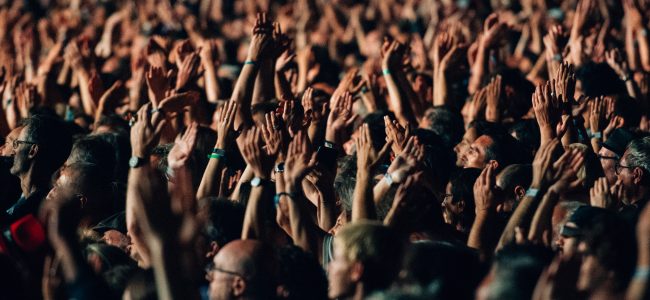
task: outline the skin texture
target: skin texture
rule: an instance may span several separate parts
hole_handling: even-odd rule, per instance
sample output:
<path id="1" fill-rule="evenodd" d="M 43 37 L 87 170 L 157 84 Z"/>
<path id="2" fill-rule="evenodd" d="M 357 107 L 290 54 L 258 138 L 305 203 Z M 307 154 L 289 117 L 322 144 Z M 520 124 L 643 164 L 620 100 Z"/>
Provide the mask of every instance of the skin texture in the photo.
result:
<path id="1" fill-rule="evenodd" d="M 486 136 L 481 136 L 473 142 L 465 153 L 463 154 L 461 159 L 463 164 L 464 168 L 476 168 L 483 169 L 487 163 L 486 158 L 486 149 L 491 145 L 493 141 L 490 137 Z"/>
<path id="2" fill-rule="evenodd" d="M 333 260 L 328 264 L 329 298 L 333 299 L 349 297 L 355 293 L 355 284 L 358 282 L 355 274 L 352 270 L 354 266 L 354 263 L 348 260 L 340 246 L 335 243 Z"/>
<path id="3" fill-rule="evenodd" d="M 476 128 L 469 128 L 464 134 L 462 139 L 453 149 L 456 154 L 457 159 L 456 162 L 456 166 L 460 167 L 464 167 L 464 163 L 462 157 L 466 154 L 468 149 L 469 149 L 471 144 L 478 138 L 476 135 Z"/>
<path id="4" fill-rule="evenodd" d="M 20 126 L 15 128 L 6 136 L 5 140 L 5 144 L 3 144 L 0 148 L 0 156 L 12 156 L 14 150 L 13 149 L 13 140 L 16 140 L 19 136 L 21 132 L 23 127 L 21 126 Z"/>
<path id="5" fill-rule="evenodd" d="M 606 178 L 609 184 L 613 184 L 616 183 L 617 177 L 615 173 L 615 166 L 616 160 L 604 158 L 600 158 L 600 163 L 603 169 Z M 598 151 L 598 155 L 605 157 L 618 157 L 615 153 L 608 149 L 603 147 Z"/>

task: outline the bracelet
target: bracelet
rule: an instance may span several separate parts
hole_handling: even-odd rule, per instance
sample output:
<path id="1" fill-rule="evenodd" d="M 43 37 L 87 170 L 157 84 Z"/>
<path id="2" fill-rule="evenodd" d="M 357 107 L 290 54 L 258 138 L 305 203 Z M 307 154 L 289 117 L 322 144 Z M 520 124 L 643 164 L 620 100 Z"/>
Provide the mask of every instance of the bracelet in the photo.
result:
<path id="1" fill-rule="evenodd" d="M 360 91 L 361 94 L 365 94 L 368 90 L 369 89 L 365 86 L 363 86 Z"/>
<path id="2" fill-rule="evenodd" d="M 553 54 L 552 60 L 555 61 L 562 61 L 562 55 L 560 54 L 555 54 L 554 56 Z"/>
<path id="3" fill-rule="evenodd" d="M 640 279 L 642 278 L 646 278 L 650 277 L 650 268 L 646 267 L 637 267 L 634 273 L 633 277 L 636 278 Z"/>
<path id="4" fill-rule="evenodd" d="M 257 63 L 254 61 L 250 60 L 246 60 L 244 63 L 244 65 L 254 65 Z"/>
<path id="5" fill-rule="evenodd" d="M 392 186 L 394 182 L 394 179 L 393 179 L 391 174 L 390 173 L 386 173 L 384 176 L 384 180 L 385 179 L 387 184 L 389 185 L 387 186 Z"/>
<path id="6" fill-rule="evenodd" d="M 158 112 L 163 113 L 163 110 L 159 108 L 154 108 L 150 110 L 151 114 L 157 113 Z"/>
<path id="7" fill-rule="evenodd" d="M 631 77 L 627 74 L 620 77 L 620 78 L 623 82 L 627 82 L 627 81 L 631 80 Z"/>
<path id="8" fill-rule="evenodd" d="M 277 207 L 279 204 L 280 199 L 282 196 L 286 196 L 291 199 L 292 199 L 295 197 L 291 194 L 286 192 L 279 192 L 281 193 L 277 193 L 274 197 L 274 202 Z"/>
<path id="9" fill-rule="evenodd" d="M 275 166 L 274 171 L 277 173 L 283 173 L 284 171 L 284 162 L 280 162 L 282 163 L 279 163 Z"/>
<path id="10" fill-rule="evenodd" d="M 335 143 L 325 140 L 324 143 L 324 147 L 332 149 L 336 148 L 335 147 Z"/>
<path id="11" fill-rule="evenodd" d="M 592 138 L 601 139 L 602 137 L 602 132 L 592 132 L 591 135 Z"/>
<path id="12" fill-rule="evenodd" d="M 383 75 L 390 75 L 391 74 L 389 70 L 387 69 L 383 69 L 382 71 Z"/>
<path id="13" fill-rule="evenodd" d="M 646 29 L 645 28 L 640 30 L 639 29 L 639 33 L 643 36 L 645 36 L 643 37 L 647 36 L 648 33 Z"/>
<path id="14" fill-rule="evenodd" d="M 534 188 L 531 188 L 527 189 L 525 196 L 534 197 L 536 197 L 539 192 L 539 189 Z"/>
<path id="15" fill-rule="evenodd" d="M 208 159 L 219 159 L 224 158 L 224 155 L 220 154 L 212 153 L 212 154 L 207 155 Z"/>

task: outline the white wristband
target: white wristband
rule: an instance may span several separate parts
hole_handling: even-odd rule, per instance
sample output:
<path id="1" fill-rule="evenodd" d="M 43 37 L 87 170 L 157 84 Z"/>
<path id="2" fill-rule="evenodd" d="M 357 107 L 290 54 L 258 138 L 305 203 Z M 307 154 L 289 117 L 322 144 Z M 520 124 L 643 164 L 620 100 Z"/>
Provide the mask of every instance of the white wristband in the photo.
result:
<path id="1" fill-rule="evenodd" d="M 540 189 L 531 188 L 527 189 L 527 190 L 525 195 L 531 197 L 536 197 L 539 192 L 539 190 Z"/>

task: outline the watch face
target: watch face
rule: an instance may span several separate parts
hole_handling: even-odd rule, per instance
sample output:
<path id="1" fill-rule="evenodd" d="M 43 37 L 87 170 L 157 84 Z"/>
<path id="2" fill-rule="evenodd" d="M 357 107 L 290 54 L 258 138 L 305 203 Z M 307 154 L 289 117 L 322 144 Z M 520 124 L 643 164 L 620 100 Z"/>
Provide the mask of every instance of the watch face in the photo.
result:
<path id="1" fill-rule="evenodd" d="M 139 164 L 139 158 L 134 156 L 135 157 L 131 157 L 129 161 L 129 166 L 133 168 L 137 167 Z"/>
<path id="2" fill-rule="evenodd" d="M 262 180 L 258 177 L 254 177 L 251 181 L 251 185 L 256 187 L 260 185 L 261 181 Z"/>

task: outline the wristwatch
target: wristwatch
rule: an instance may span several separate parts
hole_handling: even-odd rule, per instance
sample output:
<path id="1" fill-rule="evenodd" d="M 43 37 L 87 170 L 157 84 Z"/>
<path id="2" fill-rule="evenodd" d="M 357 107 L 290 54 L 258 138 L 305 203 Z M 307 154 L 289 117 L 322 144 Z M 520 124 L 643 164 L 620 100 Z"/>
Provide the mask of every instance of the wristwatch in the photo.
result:
<path id="1" fill-rule="evenodd" d="M 145 164 L 147 160 L 144 158 L 139 157 L 135 156 L 132 156 L 129 160 L 129 166 L 132 168 L 136 168 L 140 167 Z"/>
<path id="2" fill-rule="evenodd" d="M 250 183 L 252 187 L 258 187 L 267 182 L 267 180 L 259 177 L 254 177 L 251 181 Z"/>

